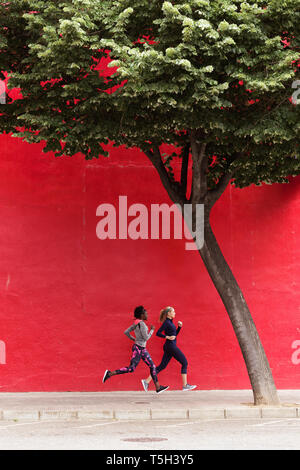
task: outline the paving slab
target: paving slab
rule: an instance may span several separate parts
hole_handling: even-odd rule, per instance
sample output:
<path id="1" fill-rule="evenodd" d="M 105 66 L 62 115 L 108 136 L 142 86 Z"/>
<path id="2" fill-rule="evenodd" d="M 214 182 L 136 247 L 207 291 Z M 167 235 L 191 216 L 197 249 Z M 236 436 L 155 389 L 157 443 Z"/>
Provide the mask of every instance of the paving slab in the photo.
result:
<path id="1" fill-rule="evenodd" d="M 0 393 L 0 420 L 69 420 L 79 419 L 132 420 L 177 419 L 215 419 L 292 417 L 300 419 L 300 390 L 278 390 L 281 406 L 253 406 L 253 394 L 251 390 L 194 390 L 189 392 L 175 391 L 168 391 L 158 395 L 153 391 L 148 392 L 138 391 L 106 392 L 41 392 L 19 393 Z"/>

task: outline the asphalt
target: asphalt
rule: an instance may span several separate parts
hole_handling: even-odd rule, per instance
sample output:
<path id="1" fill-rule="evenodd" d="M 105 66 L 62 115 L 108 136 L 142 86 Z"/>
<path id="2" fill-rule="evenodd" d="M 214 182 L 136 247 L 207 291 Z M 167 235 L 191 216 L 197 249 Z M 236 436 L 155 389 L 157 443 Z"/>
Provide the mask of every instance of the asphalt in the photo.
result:
<path id="1" fill-rule="evenodd" d="M 281 403 L 279 406 L 253 406 L 253 395 L 251 390 L 213 390 L 173 391 L 168 390 L 158 395 L 154 391 L 144 392 L 140 391 L 112 392 L 44 392 L 22 393 L 0 393 L 0 420 L 10 420 L 17 421 L 28 420 L 32 421 L 45 420 L 79 420 L 83 419 L 128 420 L 185 419 L 213 419 L 252 418 L 300 418 L 300 390 L 279 390 L 278 392 Z"/>

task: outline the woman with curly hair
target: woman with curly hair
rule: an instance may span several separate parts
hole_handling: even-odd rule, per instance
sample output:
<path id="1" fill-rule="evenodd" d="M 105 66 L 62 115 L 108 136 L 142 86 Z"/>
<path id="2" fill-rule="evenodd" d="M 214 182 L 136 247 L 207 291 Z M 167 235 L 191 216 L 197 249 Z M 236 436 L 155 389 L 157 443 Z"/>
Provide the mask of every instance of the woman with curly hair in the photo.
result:
<path id="1" fill-rule="evenodd" d="M 146 348 L 146 344 L 152 335 L 154 330 L 154 326 L 151 326 L 150 332 L 148 334 L 148 328 L 145 322 L 148 317 L 147 312 L 143 306 L 137 306 L 134 312 L 135 321 L 124 333 L 129 339 L 135 342 L 132 348 L 132 357 L 129 366 L 118 369 L 114 371 L 106 370 L 105 371 L 102 381 L 103 383 L 114 375 L 124 374 L 134 372 L 141 359 L 146 363 L 150 370 L 150 376 L 155 385 L 156 393 L 160 393 L 168 389 L 168 386 L 161 386 L 158 381 L 156 370 L 156 368 L 150 355 Z M 135 338 L 130 334 L 133 330 L 135 334 Z"/>

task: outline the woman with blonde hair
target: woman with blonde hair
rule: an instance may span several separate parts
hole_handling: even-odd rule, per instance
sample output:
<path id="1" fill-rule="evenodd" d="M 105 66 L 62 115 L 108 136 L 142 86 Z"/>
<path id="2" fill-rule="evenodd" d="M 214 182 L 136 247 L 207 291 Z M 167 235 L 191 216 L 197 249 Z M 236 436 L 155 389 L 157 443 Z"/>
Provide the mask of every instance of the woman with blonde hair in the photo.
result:
<path id="1" fill-rule="evenodd" d="M 160 321 L 162 325 L 157 332 L 156 335 L 166 339 L 163 347 L 164 353 L 160 365 L 156 369 L 157 374 L 164 369 L 165 369 L 172 358 L 176 359 L 181 365 L 181 371 L 183 386 L 182 390 L 187 391 L 195 389 L 197 385 L 189 385 L 187 382 L 187 369 L 188 363 L 185 356 L 177 346 L 176 342 L 176 338 L 182 328 L 182 324 L 179 320 L 177 330 L 173 322 L 176 313 L 173 307 L 169 306 L 160 311 Z M 143 379 L 142 382 L 145 391 L 148 391 L 148 387 L 151 380 L 151 374 L 147 379 Z"/>

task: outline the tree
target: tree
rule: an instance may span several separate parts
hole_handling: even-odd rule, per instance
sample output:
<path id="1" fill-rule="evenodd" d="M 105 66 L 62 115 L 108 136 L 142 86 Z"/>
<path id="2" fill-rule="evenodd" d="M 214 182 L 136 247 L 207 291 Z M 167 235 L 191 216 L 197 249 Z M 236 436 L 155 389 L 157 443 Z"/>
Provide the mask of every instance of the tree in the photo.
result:
<path id="1" fill-rule="evenodd" d="M 211 210 L 230 182 L 241 189 L 253 184 L 289 183 L 288 177 L 300 174 L 299 135 L 299 107 L 291 103 L 292 85 L 296 76 L 299 46 L 300 0 L 177 0 L 172 2 L 159 0 L 106 0 L 40 1 L 20 0 L 1 4 L 0 31 L 0 69 L 8 71 L 11 77 L 9 87 L 21 87 L 23 99 L 1 105 L 0 132 L 11 132 L 29 142 L 46 141 L 44 152 L 53 151 L 56 156 L 83 153 L 86 159 L 108 156 L 106 145 L 137 147 L 149 158 L 171 200 L 179 205 L 190 204 L 194 213 L 197 204 L 204 204 L 205 242 L 199 253 L 229 315 L 245 361 L 253 391 L 255 404 L 279 404 L 278 396 L 268 361 L 242 292 L 218 245 L 210 224 Z M 99 61 L 113 59 L 111 76 L 98 75 Z M 180 179 L 175 180 L 173 168 L 174 160 L 181 163 Z M 162 143 L 172 144 L 173 152 L 162 156 Z"/>

